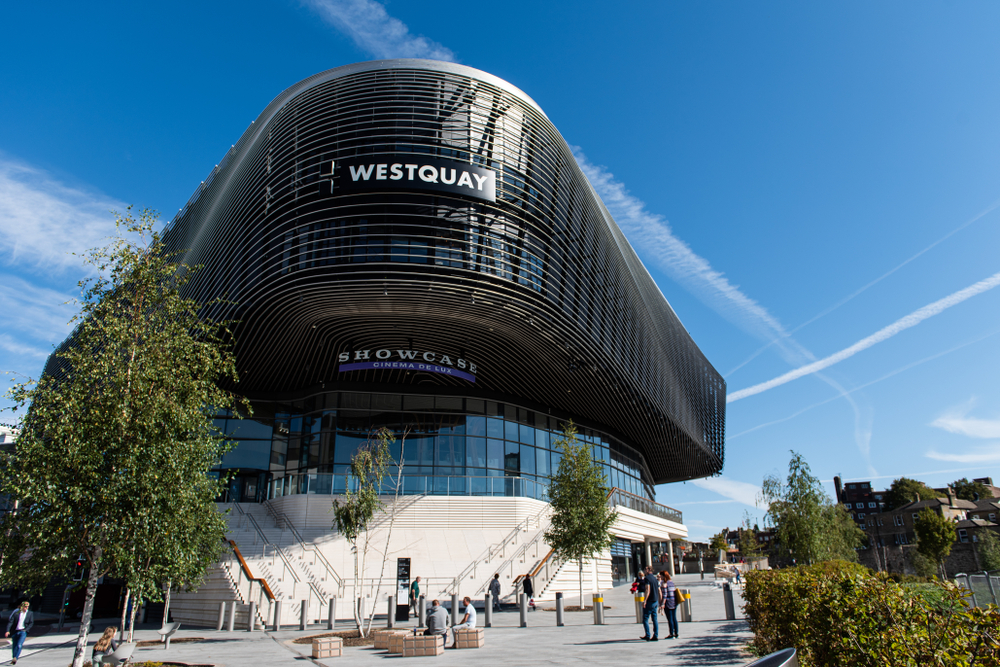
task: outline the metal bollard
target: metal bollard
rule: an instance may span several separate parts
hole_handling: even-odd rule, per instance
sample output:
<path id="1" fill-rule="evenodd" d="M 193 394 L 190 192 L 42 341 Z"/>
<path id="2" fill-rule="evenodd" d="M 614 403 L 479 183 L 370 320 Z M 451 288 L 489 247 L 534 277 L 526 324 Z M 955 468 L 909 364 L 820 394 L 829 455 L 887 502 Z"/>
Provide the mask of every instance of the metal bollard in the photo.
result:
<path id="1" fill-rule="evenodd" d="M 736 618 L 732 587 L 728 582 L 723 584 L 723 591 L 726 619 L 727 620 L 735 620 Z"/>
<path id="2" fill-rule="evenodd" d="M 230 604 L 229 615 L 227 625 L 227 631 L 232 632 L 235 630 L 235 625 L 236 607 L 237 603 L 234 599 Z"/>
<path id="3" fill-rule="evenodd" d="M 520 616 L 520 627 L 527 627 L 527 603 L 528 599 L 526 594 L 521 593 L 519 598 Z"/>
<path id="4" fill-rule="evenodd" d="M 395 595 L 388 595 L 387 620 L 387 629 L 391 629 L 394 628 L 395 612 Z"/>
<path id="5" fill-rule="evenodd" d="M 451 597 L 451 622 L 452 626 L 459 624 L 459 604 L 458 593 L 453 593 Z"/>
<path id="6" fill-rule="evenodd" d="M 594 625 L 604 625 L 603 598 L 602 594 L 594 594 L 593 597 Z"/>
<path id="7" fill-rule="evenodd" d="M 217 631 L 221 631 L 224 628 L 225 618 L 226 602 L 224 601 L 220 603 L 219 612 L 217 622 Z"/>
<path id="8" fill-rule="evenodd" d="M 249 603 L 248 618 L 247 631 L 252 633 L 255 629 L 256 613 L 256 602 L 252 601 Z"/>
<path id="9" fill-rule="evenodd" d="M 563 627 L 565 624 L 565 607 L 563 593 L 557 591 L 556 596 L 556 623 L 557 627 Z"/>
<path id="10" fill-rule="evenodd" d="M 299 630 L 302 631 L 306 630 L 307 625 L 308 621 L 308 601 L 303 599 L 300 603 L 300 615 Z"/>
<path id="11" fill-rule="evenodd" d="M 425 595 L 421 594 L 418 601 L 418 627 L 426 627 L 426 599 Z"/>
<path id="12" fill-rule="evenodd" d="M 333 630 L 335 626 L 336 602 L 336 597 L 331 597 L 329 601 L 327 628 L 329 630 Z"/>
<path id="13" fill-rule="evenodd" d="M 484 617 L 485 619 L 484 624 L 486 628 L 492 627 L 492 596 L 488 591 L 485 595 Z"/>
<path id="14" fill-rule="evenodd" d="M 281 600 L 275 598 L 274 605 L 274 611 L 273 622 L 272 627 L 275 632 L 279 631 L 281 626 Z"/>
<path id="15" fill-rule="evenodd" d="M 642 623 L 642 614 L 644 602 L 644 594 L 636 594 L 634 598 L 635 604 L 636 623 Z"/>
<path id="16" fill-rule="evenodd" d="M 680 609 L 680 616 L 679 621 L 684 622 L 692 622 L 692 606 L 690 596 L 689 589 L 678 589 L 682 601 L 679 607 Z"/>

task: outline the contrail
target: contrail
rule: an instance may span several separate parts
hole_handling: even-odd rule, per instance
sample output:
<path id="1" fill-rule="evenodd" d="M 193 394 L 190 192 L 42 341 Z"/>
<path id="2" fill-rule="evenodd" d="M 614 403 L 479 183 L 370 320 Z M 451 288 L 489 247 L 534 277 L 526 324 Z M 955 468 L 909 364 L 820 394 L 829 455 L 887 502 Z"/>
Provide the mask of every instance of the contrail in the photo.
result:
<path id="1" fill-rule="evenodd" d="M 815 373 L 846 359 L 909 328 L 937 314 L 974 296 L 1000 285 L 1000 273 L 996 273 L 988 278 L 921 308 L 841 351 L 822 359 L 791 371 L 771 380 L 731 393 L 727 398 L 727 403 L 760 393 L 804 376 Z"/>
<path id="2" fill-rule="evenodd" d="M 793 334 L 849 302 L 862 293 L 898 271 L 948 239 L 993 211 L 1000 206 L 1000 198 L 985 209 L 913 255 L 883 274 L 822 311 L 813 317 L 792 329 L 787 335 Z M 745 360 L 725 374 L 726 378 L 744 366 L 778 341 L 777 337 L 754 352 Z"/>

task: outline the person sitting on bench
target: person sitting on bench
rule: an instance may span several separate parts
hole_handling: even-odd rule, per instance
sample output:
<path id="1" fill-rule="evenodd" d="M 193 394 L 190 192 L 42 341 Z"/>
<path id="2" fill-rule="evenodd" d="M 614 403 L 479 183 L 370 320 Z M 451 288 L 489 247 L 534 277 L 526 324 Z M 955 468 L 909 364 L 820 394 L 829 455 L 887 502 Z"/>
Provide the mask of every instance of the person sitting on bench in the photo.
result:
<path id="1" fill-rule="evenodd" d="M 452 641 L 451 646 L 454 647 L 457 641 L 457 637 L 455 631 L 465 628 L 474 629 L 476 626 L 476 611 L 469 596 L 463 597 L 463 602 L 466 606 L 465 613 L 461 623 L 452 627 Z"/>
<path id="2" fill-rule="evenodd" d="M 444 642 L 447 646 L 447 638 L 448 630 L 447 626 L 448 620 L 448 615 L 445 609 L 440 606 L 440 600 L 433 600 L 431 609 L 427 611 L 426 618 L 427 628 L 423 634 L 426 635 L 442 635 L 444 638 Z"/>

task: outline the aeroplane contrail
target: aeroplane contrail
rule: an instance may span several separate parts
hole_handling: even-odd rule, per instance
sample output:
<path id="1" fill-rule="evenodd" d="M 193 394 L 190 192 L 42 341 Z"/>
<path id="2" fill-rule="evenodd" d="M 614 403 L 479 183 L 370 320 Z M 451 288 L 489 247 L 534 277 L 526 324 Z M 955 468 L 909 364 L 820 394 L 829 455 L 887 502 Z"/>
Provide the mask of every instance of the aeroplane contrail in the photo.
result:
<path id="1" fill-rule="evenodd" d="M 941 312 L 970 298 L 1000 285 L 1000 272 L 970 286 L 923 307 L 887 326 L 875 333 L 840 351 L 820 360 L 797 368 L 773 379 L 732 393 L 727 396 L 727 404 L 768 390 L 804 376 L 815 373 L 846 359 L 909 328 Z"/>

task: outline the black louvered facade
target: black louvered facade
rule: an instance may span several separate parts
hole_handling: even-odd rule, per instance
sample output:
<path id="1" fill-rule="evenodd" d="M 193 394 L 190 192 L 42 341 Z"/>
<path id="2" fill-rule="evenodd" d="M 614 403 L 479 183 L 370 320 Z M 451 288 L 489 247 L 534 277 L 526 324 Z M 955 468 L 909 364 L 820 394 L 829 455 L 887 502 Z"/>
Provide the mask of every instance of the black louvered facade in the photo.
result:
<path id="1" fill-rule="evenodd" d="M 564 139 L 532 100 L 506 82 L 465 66 L 422 60 L 392 60 L 349 65 L 318 74 L 286 90 L 267 107 L 170 224 L 166 238 L 171 248 L 187 250 L 183 261 L 204 266 L 191 287 L 201 300 L 224 296 L 236 304 L 225 316 L 238 320 L 236 345 L 241 391 L 255 402 L 265 422 L 291 413 L 343 409 L 353 395 L 395 395 L 404 414 L 407 401 L 465 401 L 451 412 L 475 414 L 468 406 L 503 405 L 552 422 L 568 418 L 635 451 L 645 485 L 709 476 L 723 469 L 726 383 L 701 353 L 576 164 Z M 463 165 L 496 181 L 494 201 L 468 176 L 458 185 Z M 302 453 L 300 469 L 333 472 L 334 454 L 312 462 Z M 390 364 L 408 356 L 433 364 L 433 372 Z M 418 172 L 424 164 L 445 165 L 438 171 Z M 272 458 L 272 474 L 288 467 Z M 438 187 L 450 177 L 453 191 Z"/>

